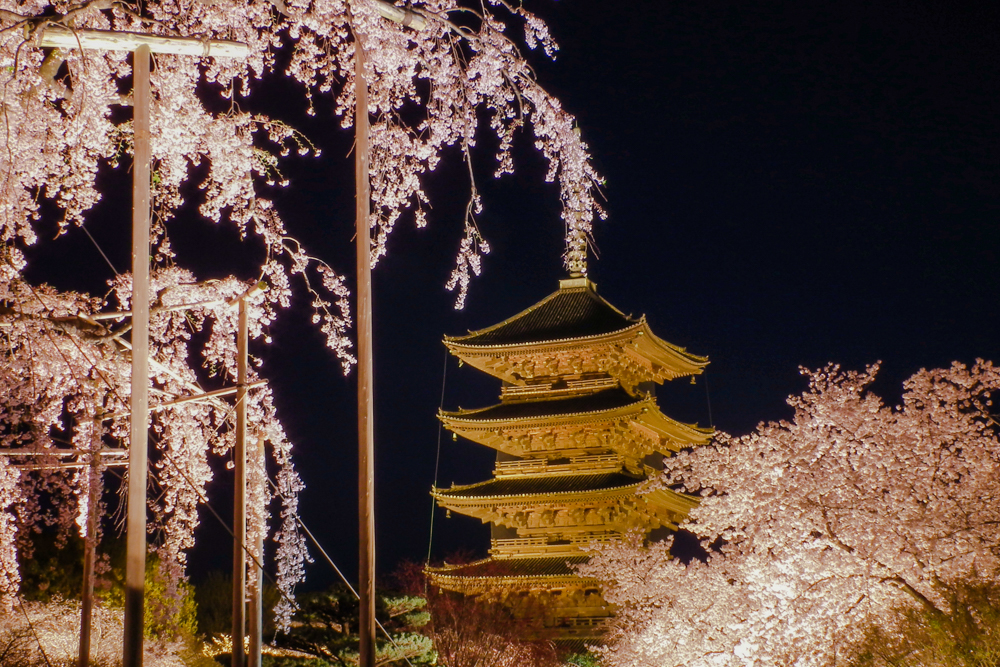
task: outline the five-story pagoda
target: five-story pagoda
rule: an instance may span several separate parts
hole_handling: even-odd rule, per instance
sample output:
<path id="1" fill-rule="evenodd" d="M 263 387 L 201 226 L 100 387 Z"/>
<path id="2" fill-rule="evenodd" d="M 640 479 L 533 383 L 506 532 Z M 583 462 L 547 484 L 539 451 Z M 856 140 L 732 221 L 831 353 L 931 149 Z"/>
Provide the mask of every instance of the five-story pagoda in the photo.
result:
<path id="1" fill-rule="evenodd" d="M 446 347 L 460 360 L 503 381 L 499 404 L 487 408 L 439 413 L 439 417 L 450 432 L 498 451 L 493 480 L 431 491 L 439 506 L 491 523 L 491 557 L 470 564 L 428 569 L 432 583 L 442 589 L 504 601 L 514 612 L 534 617 L 557 639 L 596 639 L 611 610 L 601 597 L 598 581 L 577 576 L 571 565 L 587 560 L 582 548 L 592 541 L 620 540 L 626 531 L 677 527 L 696 500 L 663 488 L 647 493 L 642 486 L 655 472 L 663 457 L 683 447 L 707 443 L 713 431 L 678 422 L 662 414 L 652 392 L 653 384 L 700 373 L 709 362 L 655 336 L 644 319 L 628 317 L 598 295 L 594 284 L 583 276 L 560 280 L 559 290 L 514 317 L 491 327 L 462 336 L 445 338 Z"/>

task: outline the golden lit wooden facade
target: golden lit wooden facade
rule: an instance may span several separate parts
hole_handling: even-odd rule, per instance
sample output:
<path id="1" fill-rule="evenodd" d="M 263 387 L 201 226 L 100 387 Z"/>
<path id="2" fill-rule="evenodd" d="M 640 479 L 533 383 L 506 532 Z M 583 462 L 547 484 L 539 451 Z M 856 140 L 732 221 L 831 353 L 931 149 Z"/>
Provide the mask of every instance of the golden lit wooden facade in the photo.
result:
<path id="1" fill-rule="evenodd" d="M 433 584 L 445 589 L 503 600 L 517 611 L 539 617 L 557 639 L 595 639 L 611 611 L 601 596 L 598 582 L 577 576 L 571 566 L 587 560 L 582 549 L 591 542 L 620 540 L 626 531 L 676 527 L 696 502 L 693 498 L 661 488 L 650 492 L 643 486 L 659 466 L 661 458 L 684 447 L 707 443 L 713 431 L 675 421 L 661 413 L 652 391 L 654 383 L 701 373 L 708 361 L 655 337 L 643 318 L 627 317 L 598 295 L 595 287 L 586 277 L 561 280 L 559 290 L 537 304 L 500 324 L 460 337 L 445 337 L 445 345 L 463 362 L 503 380 L 500 403 L 488 408 L 439 413 L 444 426 L 455 434 L 498 451 L 493 480 L 431 491 L 440 506 L 492 524 L 491 557 L 474 563 L 428 569 Z"/>

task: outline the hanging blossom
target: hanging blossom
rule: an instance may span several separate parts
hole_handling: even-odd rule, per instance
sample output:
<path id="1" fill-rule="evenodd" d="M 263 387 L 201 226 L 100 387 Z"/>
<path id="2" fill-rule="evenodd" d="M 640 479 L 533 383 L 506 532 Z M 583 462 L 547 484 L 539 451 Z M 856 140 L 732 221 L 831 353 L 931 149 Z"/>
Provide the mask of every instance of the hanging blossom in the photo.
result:
<path id="1" fill-rule="evenodd" d="M 457 144 L 469 166 L 471 193 L 457 262 L 447 287 L 458 292 L 457 308 L 463 304 L 471 276 L 478 274 L 478 257 L 489 252 L 473 216 L 482 210 L 471 167 L 471 152 L 479 137 L 478 109 L 488 109 L 490 129 L 498 140 L 496 177 L 513 170 L 511 151 L 516 131 L 526 125 L 532 128 L 535 144 L 548 162 L 546 180 L 559 182 L 567 244 L 564 260 L 567 270 L 585 275 L 587 250 L 595 217 L 605 215 L 595 198 L 601 179 L 592 167 L 586 144 L 582 141 L 572 116 L 534 80 L 532 71 L 505 30 L 505 24 L 493 14 L 473 11 L 450 2 L 430 2 L 407 7 L 427 21 L 427 27 L 416 33 L 379 17 L 372 3 L 352 4 L 353 28 L 366 52 L 366 72 L 370 92 L 369 107 L 373 114 L 371 145 L 374 244 L 373 261 L 385 254 L 388 235 L 404 210 L 414 206 L 418 226 L 426 219 L 421 205 L 428 199 L 418 179 L 437 164 L 444 148 Z M 557 49 L 542 21 L 527 11 L 496 1 L 492 6 L 510 9 L 514 18 L 524 21 L 528 47 L 540 45 L 551 56 Z M 353 63 L 344 59 L 339 73 L 348 80 L 338 99 L 346 121 L 353 102 Z M 453 17 L 471 14 L 476 18 L 476 29 L 453 23 Z M 412 106 L 423 108 L 420 121 L 412 125 L 404 121 Z"/>
<path id="2" fill-rule="evenodd" d="M 982 360 L 970 368 L 957 363 L 946 369 L 921 371 L 905 382 L 902 403 L 893 409 L 867 390 L 878 368 L 845 373 L 836 366 L 809 372 L 810 390 L 788 400 L 796 412 L 790 422 L 762 424 L 754 433 L 738 438 L 723 436 L 714 444 L 668 458 L 663 482 L 703 496 L 683 527 L 699 536 L 709 555 L 706 563 L 696 560 L 686 565 L 670 557 L 668 543 L 646 547 L 639 543 L 595 547 L 596 556 L 584 571 L 607 582 L 606 598 L 620 608 L 603 657 L 611 667 L 645 665 L 704 667 L 785 665 L 828 666 L 870 626 L 883 626 L 899 607 L 917 607 L 934 616 L 964 611 L 950 608 L 950 591 L 963 580 L 997 582 L 1000 575 L 1000 448 L 991 396 L 1000 388 L 1000 369 Z M 893 627 L 882 627 L 892 637 Z"/>
<path id="3" fill-rule="evenodd" d="M 5 576 L 0 584 L 0 603 L 10 610 L 18 588 L 18 555 L 30 557 L 31 535 L 37 528 L 54 527 L 63 540 L 75 531 L 86 538 L 87 514 L 91 503 L 100 502 L 100 468 L 87 465 L 95 450 L 121 450 L 129 432 L 130 346 L 121 339 L 129 327 L 131 281 L 125 275 L 116 279 L 106 302 L 14 279 L 0 284 L 0 335 L 5 353 L 0 357 L 0 375 L 6 391 L 0 407 L 0 558 Z M 213 478 L 212 459 L 230 459 L 234 440 L 233 406 L 220 398 L 176 403 L 177 399 L 202 393 L 202 383 L 211 381 L 232 384 L 236 379 L 236 307 L 229 304 L 249 286 L 234 279 L 198 283 L 190 273 L 171 266 L 152 271 L 150 333 L 151 480 L 158 491 L 149 497 L 155 548 L 168 594 L 165 608 L 153 611 L 167 619 L 173 617 L 199 518 L 198 507 L 208 499 L 207 483 Z M 273 501 L 294 508 L 301 485 L 284 484 L 281 497 L 266 484 L 267 464 L 256 458 L 250 467 L 249 534 L 263 538 L 269 535 L 282 546 L 276 560 L 277 585 L 288 597 L 302 577 L 305 546 L 293 522 L 284 522 L 268 534 L 267 515 Z M 253 429 L 252 443 L 263 443 L 280 478 L 295 478 L 290 445 L 278 420 L 269 388 L 249 389 L 248 420 Z M 248 299 L 251 338 L 263 338 L 267 312 L 262 294 Z M 193 334 L 209 330 L 205 347 L 191 348 Z M 261 379 L 255 369 L 250 368 L 249 382 Z"/>
<path id="4" fill-rule="evenodd" d="M 498 139 L 496 176 L 512 171 L 511 149 L 517 131 L 527 126 L 548 164 L 547 180 L 558 181 L 567 241 L 566 267 L 583 274 L 594 217 L 604 215 L 595 197 L 600 179 L 572 118 L 539 84 L 508 32 L 508 22 L 523 25 L 525 44 L 553 56 L 557 48 L 541 18 L 501 1 L 470 9 L 451 0 L 431 0 L 408 5 L 412 28 L 387 20 L 375 10 L 388 6 L 379 0 L 200 2 L 193 0 L 161 0 L 140 6 L 114 0 L 45 3 L 2 0 L 0 4 L 0 57 L 5 151 L 0 151 L 0 240 L 33 244 L 41 199 L 52 201 L 61 211 L 60 225 L 80 224 L 102 196 L 94 179 L 104 165 L 115 167 L 133 150 L 126 89 L 131 67 L 122 53 L 37 48 L 38 37 L 50 26 L 228 39 L 247 43 L 250 55 L 245 60 L 156 54 L 152 78 L 152 142 L 157 219 L 165 222 L 184 201 L 182 186 L 196 175 L 202 195 L 198 210 L 211 221 L 229 221 L 264 241 L 267 255 L 261 270 L 289 275 L 306 271 L 287 244 L 285 226 L 269 200 L 260 194 L 261 185 L 288 185 L 279 170 L 280 159 L 291 153 L 317 153 L 314 147 L 281 120 L 241 110 L 257 81 L 275 71 L 277 51 L 291 55 L 283 73 L 302 84 L 311 109 L 316 96 L 332 96 L 345 127 L 354 124 L 354 50 L 360 42 L 366 53 L 366 76 L 370 93 L 373 262 L 384 256 L 393 226 L 409 210 L 419 227 L 426 223 L 428 196 L 420 180 L 438 165 L 446 148 L 458 145 L 471 170 L 472 150 L 480 139 L 480 109 L 489 117 L 489 129 Z M 486 254 L 484 242 L 470 250 L 463 241 L 451 285 L 463 300 L 473 268 L 467 253 Z M 349 322 L 345 309 L 327 315 L 333 349 L 349 364 L 342 327 Z M 480 208 L 474 182 L 469 182 L 471 207 L 463 226 L 476 227 L 471 210 Z M 280 291 L 270 298 L 283 304 Z M 15 264 L 21 258 L 14 242 Z"/>
<path id="5" fill-rule="evenodd" d="M 37 526 L 56 526 L 61 537 L 81 529 L 91 493 L 87 474 L 53 465 L 64 460 L 60 438 L 67 434 L 76 447 L 93 442 L 93 421 L 100 417 L 106 445 L 128 441 L 128 318 L 93 319 L 109 309 L 129 309 L 129 275 L 117 277 L 108 300 L 31 285 L 23 279 L 26 246 L 36 243 L 43 202 L 59 211 L 60 230 L 82 224 L 103 195 L 96 181 L 101 169 L 127 169 L 133 149 L 129 59 L 123 53 L 39 48 L 39 37 L 48 26 L 236 40 L 248 44 L 249 56 L 242 60 L 155 55 L 152 77 L 153 217 L 151 323 L 153 468 L 159 491 L 152 504 L 158 552 L 172 591 L 181 577 L 214 458 L 228 456 L 233 438 L 225 402 L 166 405 L 196 390 L 213 374 L 219 382 L 235 379 L 235 310 L 218 305 L 247 287 L 234 278 L 202 282 L 186 271 L 169 242 L 170 221 L 194 183 L 199 213 L 212 222 L 231 224 L 260 249 L 258 277 L 270 287 L 252 303 L 251 337 L 268 340 L 266 330 L 297 288 L 308 293 L 314 319 L 346 373 L 352 364 L 347 283 L 335 270 L 310 254 L 289 234 L 284 220 L 264 193 L 268 187 L 288 185 L 279 168 L 287 154 L 319 154 L 309 141 L 280 119 L 248 111 L 256 82 L 276 72 L 277 52 L 288 56 L 283 74 L 300 83 L 306 100 L 329 97 L 346 128 L 354 124 L 354 60 L 359 43 L 367 54 L 365 70 L 370 92 L 373 261 L 384 255 L 392 229 L 405 213 L 425 225 L 430 201 L 421 181 L 455 145 L 469 165 L 470 198 L 456 267 L 449 284 L 460 306 L 488 248 L 474 217 L 483 211 L 471 174 L 481 115 L 498 141 L 496 176 L 513 170 L 511 150 L 519 130 L 528 127 L 548 164 L 547 178 L 558 183 L 567 235 L 566 267 L 583 273 L 593 219 L 604 214 L 595 199 L 599 180 L 571 116 L 539 86 L 508 33 L 508 22 L 522 25 L 527 45 L 553 55 L 556 48 L 542 22 L 524 9 L 499 2 L 471 9 L 449 0 L 427 0 L 406 7 L 422 21 L 419 30 L 383 19 L 374 0 L 218 0 L 154 0 L 140 5 L 116 0 L 63 1 L 0 0 L 0 237 L 0 332 L 5 350 L 0 369 L 7 392 L 0 406 L 0 449 L 33 449 L 34 469 L 22 467 L 28 457 L 0 456 L 0 560 L 11 564 L 16 549 L 30 550 L 29 532 Z M 281 508 L 276 533 L 279 588 L 288 593 L 302 575 L 307 553 L 295 525 L 297 494 L 302 488 L 268 390 L 257 389 L 249 402 L 256 433 L 266 433 Z M 264 530 L 266 493 L 254 491 L 253 530 Z M 191 329 L 209 332 L 202 349 L 192 350 Z M 5 593 L 16 588 L 16 569 L 6 570 Z M 213 304 L 172 311 L 170 307 L 215 300 Z"/>

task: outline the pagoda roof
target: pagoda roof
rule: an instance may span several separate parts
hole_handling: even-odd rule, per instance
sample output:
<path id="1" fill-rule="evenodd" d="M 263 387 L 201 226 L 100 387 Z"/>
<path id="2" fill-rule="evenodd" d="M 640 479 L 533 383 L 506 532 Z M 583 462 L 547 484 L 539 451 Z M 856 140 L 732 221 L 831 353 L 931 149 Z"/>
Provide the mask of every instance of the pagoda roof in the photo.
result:
<path id="1" fill-rule="evenodd" d="M 589 556 L 576 556 L 574 557 L 543 557 L 505 560 L 492 557 L 466 564 L 425 568 L 433 583 L 447 589 L 470 593 L 490 586 L 549 586 L 555 588 L 571 585 L 600 586 L 600 582 L 595 578 L 581 576 L 575 572 L 574 565 L 585 563 Z"/>
<path id="2" fill-rule="evenodd" d="M 546 417 L 555 417 L 602 412 L 642 403 L 647 399 L 634 397 L 620 387 L 584 395 L 547 399 L 538 399 L 527 401 L 511 401 L 480 409 L 460 410 L 456 412 L 442 412 L 442 416 L 453 419 L 457 418 L 470 421 L 505 421 Z"/>
<path id="3" fill-rule="evenodd" d="M 477 499 L 488 500 L 558 494 L 591 493 L 597 491 L 612 491 L 636 486 L 645 480 L 619 472 L 603 472 L 594 474 L 583 473 L 571 475 L 560 475 L 507 478 L 498 478 L 470 485 L 454 486 L 449 489 L 435 489 L 431 494 L 442 499 Z"/>
<path id="4" fill-rule="evenodd" d="M 498 324 L 461 336 L 445 337 L 445 341 L 470 346 L 501 346 L 562 340 L 611 334 L 631 327 L 643 321 L 626 315 L 598 295 L 589 281 L 585 279 L 560 280 L 560 289 L 529 308 Z"/>
<path id="5" fill-rule="evenodd" d="M 503 578 L 553 576 L 562 577 L 576 575 L 572 566 L 586 562 L 589 557 L 584 555 L 567 557 L 544 557 L 509 559 L 488 558 L 465 564 L 453 565 L 445 565 L 441 567 L 427 567 L 428 572 L 456 577 L 479 578 Z"/>
<path id="6" fill-rule="evenodd" d="M 575 396 L 504 402 L 490 407 L 449 412 L 441 411 L 439 417 L 448 429 L 473 441 L 518 456 L 564 456 L 566 451 L 556 448 L 543 453 L 513 451 L 504 430 L 521 430 L 543 426 L 561 427 L 584 423 L 595 424 L 614 422 L 624 419 L 647 431 L 657 444 L 645 453 L 679 451 L 683 446 L 706 444 L 714 434 L 714 430 L 680 422 L 668 417 L 661 412 L 653 396 L 634 397 L 619 386 L 597 392 Z"/>
<path id="7" fill-rule="evenodd" d="M 595 374 L 615 377 L 628 387 L 647 381 L 658 382 L 700 373 L 708 363 L 708 358 L 695 355 L 656 336 L 651 330 L 644 317 L 635 318 L 624 314 L 597 294 L 595 287 L 586 277 L 561 280 L 559 290 L 518 314 L 496 325 L 460 336 L 446 336 L 443 341 L 452 354 L 482 371 L 519 387 L 539 378 L 580 374 Z"/>

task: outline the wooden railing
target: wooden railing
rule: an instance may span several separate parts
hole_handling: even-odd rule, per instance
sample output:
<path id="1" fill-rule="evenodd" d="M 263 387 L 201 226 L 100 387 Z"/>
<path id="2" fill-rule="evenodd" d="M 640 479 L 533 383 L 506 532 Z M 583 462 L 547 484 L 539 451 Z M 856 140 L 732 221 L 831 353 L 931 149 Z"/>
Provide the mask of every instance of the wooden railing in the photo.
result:
<path id="1" fill-rule="evenodd" d="M 497 477 L 521 474 L 541 473 L 577 472 L 583 469 L 590 471 L 603 468 L 611 469 L 620 468 L 623 463 L 622 457 L 616 454 L 601 454 L 588 456 L 570 457 L 568 463 L 552 464 L 545 459 L 522 459 L 497 462 L 494 472 Z"/>
<path id="2" fill-rule="evenodd" d="M 610 377 L 585 379 L 567 380 L 564 386 L 553 388 L 551 383 L 546 383 L 523 385 L 507 385 L 502 387 L 501 394 L 502 398 L 518 398 L 544 395 L 548 396 L 579 393 L 594 391 L 615 387 L 619 384 L 616 379 Z"/>
<path id="3" fill-rule="evenodd" d="M 584 546 L 593 543 L 608 543 L 621 541 L 622 535 L 614 533 L 609 534 L 587 535 L 570 537 L 561 543 L 550 543 L 547 537 L 510 538 L 506 539 L 492 539 L 490 553 L 495 556 L 502 557 L 522 557 L 549 556 L 561 554 L 574 555 L 580 555 Z"/>

